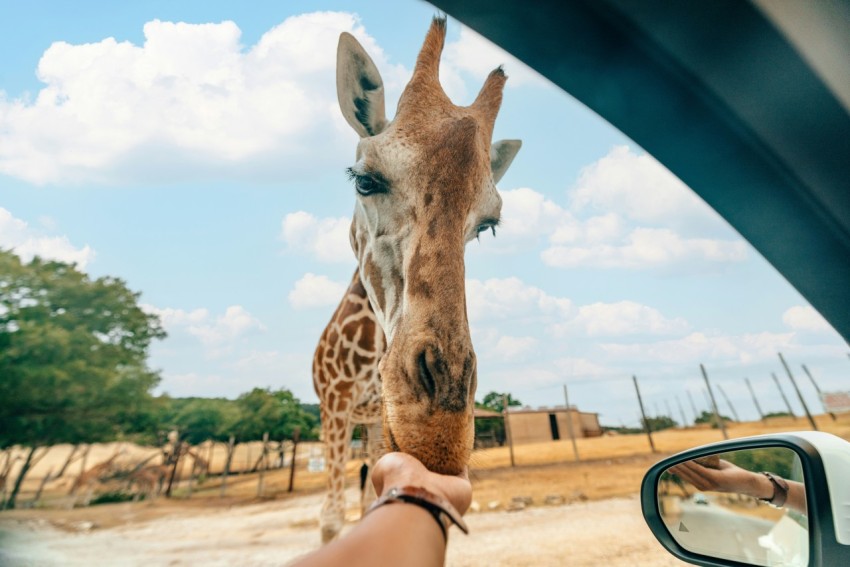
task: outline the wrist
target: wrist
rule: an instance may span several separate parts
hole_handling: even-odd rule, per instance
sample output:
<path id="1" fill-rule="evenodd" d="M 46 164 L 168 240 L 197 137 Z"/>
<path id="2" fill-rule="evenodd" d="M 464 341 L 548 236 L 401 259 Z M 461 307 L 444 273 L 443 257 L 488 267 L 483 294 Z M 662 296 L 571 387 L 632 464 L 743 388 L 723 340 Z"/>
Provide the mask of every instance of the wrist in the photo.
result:
<path id="1" fill-rule="evenodd" d="M 775 487 L 768 477 L 760 473 L 753 473 L 754 486 L 750 496 L 761 500 L 768 501 L 774 497 L 775 491 Z"/>
<path id="2" fill-rule="evenodd" d="M 387 504 L 399 503 L 412 504 L 429 512 L 440 528 L 445 539 L 447 539 L 448 529 L 452 524 L 457 525 L 464 533 L 468 533 L 468 529 L 460 514 L 448 499 L 419 486 L 406 485 L 408 486 L 395 486 L 384 492 L 379 499 L 375 501 L 366 514 L 368 514 Z"/>

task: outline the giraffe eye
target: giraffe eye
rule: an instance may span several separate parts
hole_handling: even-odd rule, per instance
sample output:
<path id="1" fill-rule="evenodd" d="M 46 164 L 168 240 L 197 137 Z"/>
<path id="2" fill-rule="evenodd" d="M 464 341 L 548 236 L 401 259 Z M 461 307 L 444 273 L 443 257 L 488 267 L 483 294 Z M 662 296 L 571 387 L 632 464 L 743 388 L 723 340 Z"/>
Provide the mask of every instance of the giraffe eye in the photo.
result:
<path id="1" fill-rule="evenodd" d="M 485 221 L 479 225 L 476 229 L 476 236 L 479 237 L 481 233 L 482 233 L 488 230 L 491 230 L 494 237 L 495 237 L 496 233 L 495 229 L 498 222 L 490 221 Z"/>
<path id="2" fill-rule="evenodd" d="M 380 192 L 381 187 L 373 178 L 366 176 L 360 176 L 355 178 L 355 187 L 358 193 L 365 196 Z"/>
<path id="3" fill-rule="evenodd" d="M 357 192 L 362 196 L 368 196 L 380 193 L 388 193 L 387 183 L 377 174 L 370 174 L 372 173 L 362 174 L 356 173 L 351 167 L 347 171 L 349 178 L 353 180 Z"/>

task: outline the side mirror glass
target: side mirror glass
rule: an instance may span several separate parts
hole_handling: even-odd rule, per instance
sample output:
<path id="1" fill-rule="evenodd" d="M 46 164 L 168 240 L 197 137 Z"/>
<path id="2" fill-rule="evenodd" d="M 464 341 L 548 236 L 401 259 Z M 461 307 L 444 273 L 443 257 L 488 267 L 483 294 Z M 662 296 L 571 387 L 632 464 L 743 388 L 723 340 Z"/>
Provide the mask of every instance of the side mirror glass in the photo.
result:
<path id="1" fill-rule="evenodd" d="M 656 488 L 659 514 L 671 537 L 684 549 L 696 554 L 735 561 L 750 565 L 807 567 L 809 558 L 809 527 L 806 504 L 805 480 L 801 460 L 794 450 L 782 446 L 736 450 L 683 461 L 668 468 L 660 476 Z"/>

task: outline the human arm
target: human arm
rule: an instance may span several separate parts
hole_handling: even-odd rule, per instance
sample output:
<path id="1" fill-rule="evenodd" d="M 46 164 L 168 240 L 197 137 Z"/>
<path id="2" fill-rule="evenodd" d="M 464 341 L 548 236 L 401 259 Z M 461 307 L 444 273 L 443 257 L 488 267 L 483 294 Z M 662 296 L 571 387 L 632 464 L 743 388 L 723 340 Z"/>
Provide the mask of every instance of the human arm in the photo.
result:
<path id="1" fill-rule="evenodd" d="M 430 512 L 417 505 L 405 503 L 394 503 L 381 506 L 370 513 L 344 537 L 299 560 L 295 565 L 312 567 L 317 566 L 373 567 L 383 565 L 409 565 L 415 567 L 443 566 L 446 549 L 446 540 L 440 527 Z M 459 476 L 448 476 L 430 472 L 414 457 L 401 453 L 389 453 L 376 462 L 372 477 L 378 497 L 382 496 L 391 489 L 404 486 L 415 486 L 423 488 L 435 495 L 448 500 L 460 514 L 465 513 L 471 503 L 472 491 L 466 472 Z"/>
<path id="2" fill-rule="evenodd" d="M 764 474 L 747 471 L 724 460 L 719 460 L 718 468 L 706 467 L 692 460 L 680 464 L 673 467 L 669 471 L 701 490 L 742 494 L 767 501 L 774 500 L 776 488 L 771 480 Z M 788 492 L 784 507 L 806 514 L 807 510 L 805 488 L 802 483 L 786 480 L 788 487 Z"/>

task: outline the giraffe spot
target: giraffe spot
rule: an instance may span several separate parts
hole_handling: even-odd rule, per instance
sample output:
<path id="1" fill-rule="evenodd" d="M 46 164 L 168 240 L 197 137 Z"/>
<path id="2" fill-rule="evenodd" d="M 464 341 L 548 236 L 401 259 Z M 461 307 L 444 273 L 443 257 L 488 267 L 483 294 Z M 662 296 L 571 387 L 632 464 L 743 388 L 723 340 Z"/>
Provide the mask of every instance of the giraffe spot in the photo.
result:
<path id="1" fill-rule="evenodd" d="M 359 373 L 363 367 L 363 366 L 370 365 L 375 361 L 375 357 L 362 356 L 357 353 L 354 353 L 353 360 L 354 367 L 356 372 Z"/>
<path id="2" fill-rule="evenodd" d="M 361 324 L 362 331 L 359 340 L 357 344 L 360 349 L 370 352 L 373 352 L 375 348 L 375 325 L 373 321 L 369 320 L 363 320 Z"/>
<path id="3" fill-rule="evenodd" d="M 426 193 L 423 200 L 426 207 L 430 206 L 433 201 L 433 194 L 430 193 Z"/>
<path id="4" fill-rule="evenodd" d="M 350 322 L 344 326 L 341 330 L 343 335 L 348 342 L 351 343 L 355 341 L 355 338 L 360 326 L 359 321 L 355 320 Z"/>

